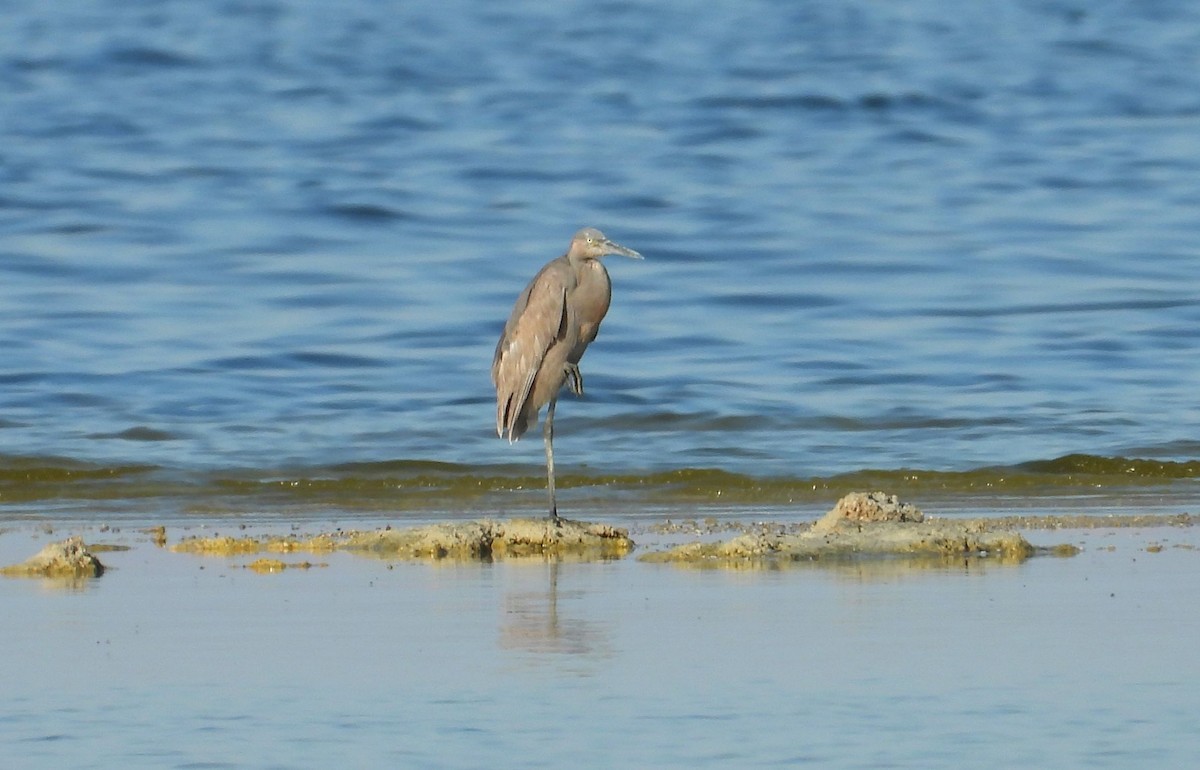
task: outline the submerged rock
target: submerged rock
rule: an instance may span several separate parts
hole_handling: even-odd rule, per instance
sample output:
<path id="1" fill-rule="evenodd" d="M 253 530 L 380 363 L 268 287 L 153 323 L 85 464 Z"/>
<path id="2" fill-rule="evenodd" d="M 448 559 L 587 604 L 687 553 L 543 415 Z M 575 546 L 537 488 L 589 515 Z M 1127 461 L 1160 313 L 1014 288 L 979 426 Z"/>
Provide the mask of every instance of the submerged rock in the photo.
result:
<path id="1" fill-rule="evenodd" d="M 105 569 L 100 561 L 88 550 L 81 538 L 76 536 L 61 542 L 49 544 L 36 554 L 23 563 L 0 568 L 0 574 L 17 577 L 99 577 Z"/>
<path id="2" fill-rule="evenodd" d="M 734 563 L 757 559 L 782 560 L 811 560 L 886 557 L 983 557 L 1009 561 L 1021 561 L 1039 552 L 1016 531 L 985 519 L 961 520 L 926 520 L 921 511 L 895 497 L 878 492 L 869 494 L 853 493 L 841 499 L 833 509 L 807 530 L 797 533 L 754 532 L 721 542 L 688 544 L 643 556 L 644 561 L 691 563 Z M 1071 552 L 1056 548 L 1044 551 L 1066 556 Z"/>

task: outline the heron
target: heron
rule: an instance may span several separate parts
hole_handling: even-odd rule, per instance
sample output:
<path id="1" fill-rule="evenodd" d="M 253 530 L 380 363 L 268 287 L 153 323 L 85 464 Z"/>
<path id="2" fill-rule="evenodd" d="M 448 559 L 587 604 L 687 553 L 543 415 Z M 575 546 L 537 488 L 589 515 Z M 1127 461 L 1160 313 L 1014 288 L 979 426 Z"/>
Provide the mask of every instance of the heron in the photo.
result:
<path id="1" fill-rule="evenodd" d="M 496 347 L 491 372 L 497 398 L 497 434 L 513 443 L 538 422 L 540 409 L 548 405 L 543 431 L 546 461 L 550 520 L 558 524 L 553 453 L 553 420 L 558 395 L 565 383 L 576 396 L 583 395 L 583 378 L 578 365 L 589 344 L 594 341 L 611 302 L 611 280 L 600 258 L 614 254 L 642 260 L 642 254 L 613 242 L 595 228 L 587 227 L 574 234 L 566 253 L 543 266 L 518 297 Z"/>

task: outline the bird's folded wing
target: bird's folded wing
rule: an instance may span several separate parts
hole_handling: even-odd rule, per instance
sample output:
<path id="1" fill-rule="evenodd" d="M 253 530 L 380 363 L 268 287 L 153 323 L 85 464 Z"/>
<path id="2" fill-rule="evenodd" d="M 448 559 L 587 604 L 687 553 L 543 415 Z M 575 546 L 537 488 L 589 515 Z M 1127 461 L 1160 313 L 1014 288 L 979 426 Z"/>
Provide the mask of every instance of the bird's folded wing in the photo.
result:
<path id="1" fill-rule="evenodd" d="M 542 362 L 552 345 L 566 337 L 569 325 L 566 282 L 560 272 L 544 270 L 538 274 L 523 293 L 498 343 L 492 367 L 492 378 L 497 390 L 497 431 L 502 434 L 506 428 L 511 432 L 511 427 L 524 405 Z"/>

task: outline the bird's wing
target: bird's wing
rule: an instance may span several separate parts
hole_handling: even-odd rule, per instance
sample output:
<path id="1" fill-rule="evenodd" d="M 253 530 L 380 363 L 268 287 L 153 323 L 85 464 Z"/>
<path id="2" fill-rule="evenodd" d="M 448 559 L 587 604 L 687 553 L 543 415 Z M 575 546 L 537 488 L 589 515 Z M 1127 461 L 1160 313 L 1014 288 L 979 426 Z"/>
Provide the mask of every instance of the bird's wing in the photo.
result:
<path id="1" fill-rule="evenodd" d="M 513 426 L 524 405 L 543 360 L 553 344 L 567 335 L 569 320 L 567 301 L 571 273 L 559 267 L 556 260 L 545 266 L 522 292 L 498 342 L 492 366 L 492 379 L 497 391 L 497 432 L 502 436 L 507 428 L 511 436 Z"/>

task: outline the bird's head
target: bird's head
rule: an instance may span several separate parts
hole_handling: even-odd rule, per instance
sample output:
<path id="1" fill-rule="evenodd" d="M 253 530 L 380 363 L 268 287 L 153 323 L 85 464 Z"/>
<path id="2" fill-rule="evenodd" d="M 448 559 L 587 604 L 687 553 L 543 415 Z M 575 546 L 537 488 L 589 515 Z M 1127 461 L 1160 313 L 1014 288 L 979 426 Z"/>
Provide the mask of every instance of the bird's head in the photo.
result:
<path id="1" fill-rule="evenodd" d="M 610 255 L 619 255 L 642 260 L 642 255 L 635 251 L 620 245 L 608 239 L 602 232 L 595 228 L 587 227 L 574 234 L 567 257 L 574 259 L 596 259 Z"/>

